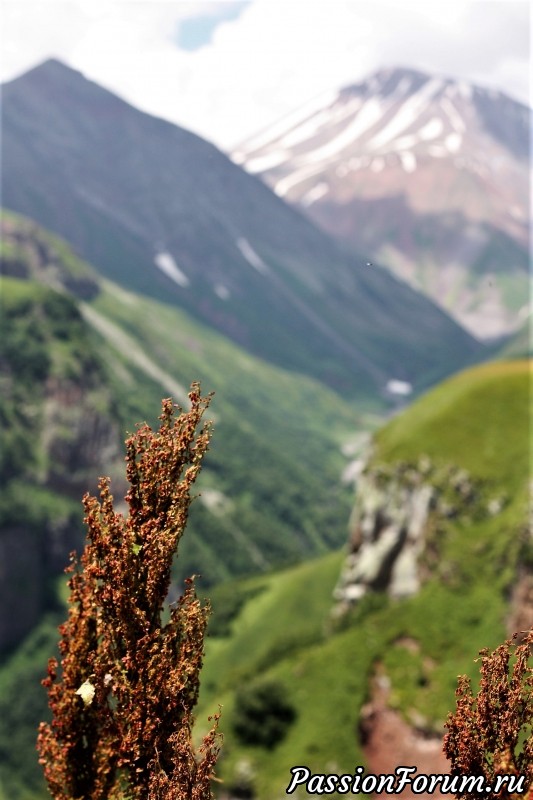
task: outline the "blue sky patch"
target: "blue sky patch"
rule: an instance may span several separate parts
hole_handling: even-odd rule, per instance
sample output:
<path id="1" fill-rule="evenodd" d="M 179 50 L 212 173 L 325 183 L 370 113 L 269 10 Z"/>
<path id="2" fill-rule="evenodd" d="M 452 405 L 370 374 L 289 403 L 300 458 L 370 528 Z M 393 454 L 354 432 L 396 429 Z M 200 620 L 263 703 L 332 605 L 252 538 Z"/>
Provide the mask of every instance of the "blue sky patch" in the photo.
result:
<path id="1" fill-rule="evenodd" d="M 246 7 L 250 4 L 251 0 L 236 0 L 236 2 L 213 3 L 210 11 L 205 11 L 201 14 L 180 20 L 175 39 L 177 45 L 180 49 L 191 52 L 199 49 L 211 42 L 214 32 L 220 24 L 237 19 Z"/>

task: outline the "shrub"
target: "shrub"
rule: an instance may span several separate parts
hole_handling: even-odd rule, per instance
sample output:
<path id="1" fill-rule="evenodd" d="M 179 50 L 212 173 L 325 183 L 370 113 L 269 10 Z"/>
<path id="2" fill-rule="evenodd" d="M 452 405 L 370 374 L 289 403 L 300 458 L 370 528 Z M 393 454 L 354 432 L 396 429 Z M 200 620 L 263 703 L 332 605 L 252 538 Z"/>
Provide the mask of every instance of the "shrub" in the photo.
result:
<path id="1" fill-rule="evenodd" d="M 287 691 L 284 685 L 274 680 L 264 680 L 242 688 L 236 693 L 233 726 L 236 735 L 243 744 L 256 745 L 271 749 L 282 740 L 296 715 L 295 711 L 290 702 Z"/>

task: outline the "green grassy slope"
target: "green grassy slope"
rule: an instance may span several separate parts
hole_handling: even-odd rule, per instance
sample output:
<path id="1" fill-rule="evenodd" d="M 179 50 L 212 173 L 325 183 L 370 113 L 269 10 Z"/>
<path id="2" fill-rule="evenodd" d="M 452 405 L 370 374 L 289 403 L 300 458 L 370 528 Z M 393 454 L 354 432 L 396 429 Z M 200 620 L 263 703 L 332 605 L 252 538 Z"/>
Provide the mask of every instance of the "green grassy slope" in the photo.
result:
<path id="1" fill-rule="evenodd" d="M 200 379 L 205 392 L 215 391 L 211 409 L 217 426 L 200 485 L 202 493 L 191 514 L 191 534 L 183 547 L 180 576 L 200 572 L 208 583 L 289 563 L 338 545 L 343 541 L 350 496 L 338 480 L 345 461 L 339 449 L 349 432 L 359 425 L 360 413 L 315 380 L 287 372 L 254 358 L 213 330 L 191 319 L 183 311 L 139 296 L 96 278 L 93 270 L 74 256 L 66 244 L 31 222 L 6 211 L 2 218 L 2 271 L 17 277 L 6 278 L 3 300 L 4 347 L 9 351 L 10 367 L 4 378 L 12 391 L 33 398 L 39 409 L 45 401 L 44 381 L 48 360 L 62 365 L 63 372 L 71 371 L 73 382 L 96 361 L 109 396 L 101 401 L 117 422 L 118 443 L 140 421 L 156 422 L 162 397 L 170 396 L 184 406 L 191 381 Z M 5 411 L 7 436 L 13 438 L 18 429 L 11 418 L 17 403 L 6 394 L 11 412 Z M 27 310 L 39 306 L 21 297 L 42 295 L 48 299 L 35 319 Z M 29 384 L 22 387 L 26 361 L 38 364 Z M 69 298 L 74 279 L 84 282 L 85 293 Z M 37 427 L 31 435 L 36 442 L 43 437 Z"/>
<path id="2" fill-rule="evenodd" d="M 124 493 L 120 449 L 123 438 L 140 421 L 156 422 L 162 396 L 171 396 L 183 404 L 191 381 L 201 378 L 203 391 L 216 391 L 212 404 L 215 432 L 198 488 L 202 495 L 194 503 L 176 569 L 176 584 L 186 574 L 201 573 L 200 589 L 236 575 L 264 572 L 334 548 L 344 541 L 351 494 L 339 481 L 345 459 L 339 447 L 359 424 L 359 412 L 318 382 L 265 364 L 176 309 L 142 298 L 94 278 L 94 272 L 70 252 L 62 242 L 30 222 L 6 213 L 2 219 L 2 271 L 12 276 L 1 278 L 0 351 L 1 421 L 0 472 L 4 482 L 0 502 L 0 552 L 11 570 L 0 614 L 25 621 L 20 630 L 29 631 L 47 611 L 57 608 L 56 581 L 72 548 L 79 547 L 83 537 L 81 497 L 87 487 L 94 491 L 98 474 L 112 474 L 112 487 L 118 499 Z M 42 703 L 36 703 L 35 676 L 43 674 L 50 651 L 36 626 L 16 650 L 0 654 L 0 783 L 10 800 L 26 797 L 40 785 L 33 743 L 35 726 L 42 715 Z M 10 736 L 13 725 L 20 731 L 15 753 Z M 58 529 L 69 544 L 60 550 Z M 114 454 L 113 463 L 105 461 L 109 450 Z M 15 686 L 18 692 L 16 704 L 11 702 Z"/>
<path id="3" fill-rule="evenodd" d="M 93 346 L 91 335 L 73 299 L 34 281 L 3 277 L 0 282 L 0 475 L 2 488 L 0 494 L 0 644 L 0 799 L 21 800 L 42 796 L 42 780 L 35 753 L 36 724 L 47 708 L 44 693 L 39 683 L 57 639 L 58 606 L 54 578 L 66 565 L 69 551 L 78 546 L 83 536 L 80 498 L 83 491 L 93 484 L 100 460 L 87 438 L 98 428 L 102 448 L 113 440 L 113 398 L 105 382 L 104 370 Z M 21 637 L 33 628 L 28 637 L 20 644 Z"/>
<path id="4" fill-rule="evenodd" d="M 294 561 L 342 544 L 350 495 L 338 483 L 344 461 L 339 448 L 353 423 L 358 424 L 356 413 L 335 394 L 306 376 L 293 375 L 256 359 L 175 309 L 107 285 L 96 300 L 83 311 L 99 339 L 99 351 L 110 368 L 110 382 L 119 401 L 124 427 L 131 427 L 131 421 L 146 418 L 148 409 L 153 410 L 148 421 L 152 422 L 161 396 L 172 392 L 180 403 L 192 379 L 200 379 L 204 390 L 215 392 L 211 408 L 215 421 L 215 432 L 200 483 L 201 498 L 193 505 L 189 535 L 183 541 L 180 562 L 180 575 L 201 573 L 208 583 Z"/>
<path id="5" fill-rule="evenodd" d="M 530 419 L 529 364 L 524 360 L 489 363 L 464 372 L 447 381 L 415 403 L 404 413 L 378 432 L 376 436 L 377 449 L 376 460 L 391 461 L 403 459 L 411 460 L 423 453 L 442 462 L 453 461 L 479 478 L 504 483 L 507 488 L 517 492 L 527 474 L 527 441 Z"/>
<path id="6" fill-rule="evenodd" d="M 454 517 L 431 525 L 429 536 L 437 539 L 438 561 L 418 595 L 398 602 L 379 595 L 369 596 L 339 624 L 331 620 L 332 593 L 343 556 L 338 552 L 290 570 L 233 586 L 233 606 L 227 589 L 220 587 L 212 592 L 213 613 L 212 636 L 208 641 L 198 718 L 198 731 L 204 729 L 206 716 L 222 703 L 224 743 L 220 772 L 225 788 L 252 787 L 258 798 L 283 798 L 292 766 L 304 764 L 315 772 L 351 771 L 365 760 L 357 734 L 358 712 L 368 696 L 368 679 L 376 662 L 381 662 L 391 681 L 390 705 L 409 719 L 416 715 L 428 730 L 439 731 L 448 711 L 453 708 L 456 676 L 464 671 L 474 675 L 477 669 L 473 661 L 481 647 L 494 647 L 504 638 L 509 593 L 516 579 L 517 565 L 532 557 L 526 541 L 530 370 L 526 362 L 491 364 L 463 373 L 438 387 L 388 424 L 377 435 L 373 463 L 389 467 L 398 461 L 415 461 L 424 453 L 437 464 L 468 470 L 478 496 Z M 284 739 L 271 749 L 243 744 L 233 731 L 236 697 L 242 687 L 269 677 L 284 685 L 297 716 Z M 492 517 L 486 511 L 486 501 L 496 496 L 504 498 L 502 511 Z M 417 644 L 415 650 L 401 645 L 406 636 Z"/>

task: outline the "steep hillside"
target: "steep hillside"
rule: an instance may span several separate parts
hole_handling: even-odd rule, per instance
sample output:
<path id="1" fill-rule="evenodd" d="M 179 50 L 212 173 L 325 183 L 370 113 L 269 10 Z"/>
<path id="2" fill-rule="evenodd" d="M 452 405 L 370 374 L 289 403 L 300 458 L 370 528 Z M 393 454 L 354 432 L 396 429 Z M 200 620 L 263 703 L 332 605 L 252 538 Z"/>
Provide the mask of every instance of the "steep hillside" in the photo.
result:
<path id="1" fill-rule="evenodd" d="M 431 485 L 443 502 L 432 507 L 424 526 L 424 546 L 417 561 L 421 568 L 417 591 L 404 599 L 391 597 L 387 585 L 367 592 L 355 606 L 339 608 L 339 590 L 346 586 L 346 552 L 334 552 L 282 572 L 274 572 L 210 588 L 213 612 L 202 680 L 202 693 L 197 715 L 199 733 L 209 713 L 222 704 L 224 743 L 217 797 L 283 798 L 294 764 L 304 764 L 316 772 L 352 772 L 359 763 L 375 771 L 376 724 L 383 719 L 373 687 L 385 687 L 386 718 L 406 725 L 412 764 L 422 751 L 439 752 L 438 739 L 447 710 L 453 707 L 456 674 L 477 670 L 472 661 L 481 646 L 495 646 L 516 621 L 517 588 L 530 579 L 531 545 L 527 531 L 527 496 L 530 367 L 524 362 L 488 365 L 462 374 L 438 387 L 388 424 L 376 437 L 373 454 L 366 468 L 367 486 L 380 490 L 366 495 L 359 478 L 358 507 L 371 510 L 377 523 L 388 510 L 376 500 L 403 477 Z M 35 723 L 43 714 L 43 694 L 35 687 L 55 640 L 52 619 L 45 619 L 0 667 L 0 797 L 4 800 L 39 800 L 44 799 L 33 747 Z M 89 312 L 103 318 L 106 303 L 115 305 L 114 326 L 127 304 L 142 301 L 117 289 L 113 295 L 102 292 Z M 200 340 L 207 363 L 219 342 L 201 341 L 198 326 L 182 317 L 187 345 L 178 352 L 190 359 Z M 323 458 L 304 449 L 304 437 L 313 440 L 318 429 L 312 426 L 298 438 L 303 465 L 313 464 L 313 473 L 326 473 L 335 456 Z M 147 368 L 121 356 L 119 347 L 114 353 L 116 378 L 125 381 L 123 395 L 134 395 L 125 377 Z M 243 375 L 247 364 L 251 382 L 264 387 L 263 410 L 273 401 L 261 382 L 261 371 L 248 356 L 241 354 Z M 256 744 L 258 714 L 273 739 Z M 282 390 L 292 393 L 292 403 L 303 399 L 288 376 Z M 328 395 L 322 407 L 331 423 L 334 395 Z M 292 712 L 279 727 L 279 706 Z M 217 408 L 219 430 L 228 406 Z M 310 418 L 321 428 L 316 406 Z M 388 748 L 394 766 L 403 761 Z M 255 713 L 241 713 L 251 700 Z M 318 396 L 316 388 L 306 396 L 309 403 Z M 305 497 L 295 516 L 308 509 Z M 227 442 L 219 457 L 228 456 Z"/>
<path id="2" fill-rule="evenodd" d="M 398 379 L 420 388 L 481 357 L 483 349 L 430 302 L 377 267 L 368 269 L 366 256 L 348 256 L 333 241 L 211 145 L 191 133 L 140 112 L 57 61 L 50 61 L 2 87 L 3 145 L 2 194 L 5 205 L 36 220 L 65 237 L 99 272 L 128 289 L 182 308 L 254 354 L 283 367 L 316 377 L 347 394 L 384 401 Z"/>
<path id="3" fill-rule="evenodd" d="M 323 98 L 243 143 L 233 155 L 234 160 L 262 178 L 280 196 L 288 200 L 329 233 L 392 269 L 395 274 L 439 303 L 477 337 L 494 337 L 517 329 L 528 302 L 529 202 L 529 109 L 502 94 L 453 80 L 427 75 L 411 69 L 385 69 L 358 84 Z"/>
<path id="4" fill-rule="evenodd" d="M 114 473 L 121 454 L 119 429 L 115 399 L 107 384 L 106 375 L 91 335 L 72 299 L 33 281 L 1 278 L 0 345 L 1 418 L 0 469 L 2 489 L 0 503 L 0 650 L 13 646 L 39 621 L 44 610 L 54 606 L 55 592 L 52 577 L 63 569 L 70 550 L 78 545 L 81 539 L 80 498 L 85 491 L 95 488 L 97 476 L 104 470 Z"/>
<path id="5" fill-rule="evenodd" d="M 96 271 L 76 257 L 64 242 L 30 221 L 5 212 L 2 217 L 1 267 L 0 362 L 2 432 L 0 468 L 3 483 L 0 518 L 0 797 L 20 800 L 40 795 L 42 783 L 34 749 L 35 727 L 46 709 L 39 681 L 58 634 L 53 629 L 65 611 L 58 608 L 64 595 L 61 575 L 71 549 L 79 548 L 83 538 L 81 495 L 88 489 L 94 492 L 99 474 L 111 474 L 114 497 L 124 495 L 123 439 L 139 420 L 155 423 L 164 395 L 184 404 L 191 380 L 201 378 L 204 391 L 216 391 L 212 404 L 215 431 L 175 573 L 175 593 L 184 575 L 201 574 L 200 589 L 233 576 L 267 571 L 337 547 L 344 540 L 350 493 L 339 479 L 346 462 L 340 447 L 364 420 L 338 396 L 311 379 L 291 374 L 258 360 L 176 308 L 130 293 L 100 278 Z"/>
<path id="6" fill-rule="evenodd" d="M 121 471 L 122 439 L 138 420 L 156 421 L 162 396 L 171 396 L 184 405 L 191 380 L 200 378 L 205 390 L 214 390 L 213 413 L 217 427 L 202 480 L 202 495 L 192 513 L 193 534 L 183 548 L 180 576 L 199 572 L 207 584 L 239 574 L 265 569 L 339 545 L 345 533 L 342 509 L 347 509 L 348 492 L 341 487 L 340 476 L 345 461 L 340 448 L 358 417 L 342 400 L 313 380 L 291 375 L 253 358 L 213 331 L 202 327 L 177 309 L 141 297 L 96 278 L 96 272 L 71 254 L 65 243 L 26 220 L 5 213 L 2 223 L 2 270 L 4 275 L 25 274 L 26 278 L 3 277 L 3 368 L 6 444 L 2 454 L 7 480 L 25 480 L 65 492 L 76 502 L 103 470 Z M 74 283 L 73 271 L 89 300 L 77 302 L 65 290 Z M 108 419 L 113 432 L 111 437 L 100 417 Z M 102 410 L 92 422 L 92 404 Z M 120 496 L 124 483 L 122 477 L 114 492 Z M 101 393 L 93 389 L 97 375 Z M 320 462 L 320 472 L 309 466 Z"/>
<path id="7" fill-rule="evenodd" d="M 220 772 L 223 780 L 219 796 L 283 798 L 292 765 L 307 765 L 312 772 L 352 774 L 356 765 L 365 765 L 367 771 L 392 771 L 400 763 L 414 764 L 431 772 L 446 769 L 439 751 L 443 720 L 454 705 L 456 676 L 461 673 L 476 674 L 478 666 L 472 662 L 481 647 L 495 647 L 520 619 L 533 621 L 533 606 L 516 607 L 517 587 L 531 581 L 532 544 L 528 526 L 529 422 L 531 411 L 530 366 L 525 362 L 484 366 L 464 373 L 429 393 L 376 434 L 373 452 L 359 486 L 348 557 L 340 552 L 275 575 L 213 590 L 212 639 L 208 643 L 198 719 L 202 728 L 207 713 L 223 703 L 224 749 Z M 339 590 L 347 589 L 347 568 L 353 568 L 355 555 L 369 564 L 356 538 L 363 508 L 379 540 L 396 522 L 389 500 L 401 483 L 407 493 L 426 484 L 439 501 L 432 504 L 423 525 L 421 545 L 416 561 L 420 584 L 413 591 L 392 597 L 390 581 L 363 594 L 345 595 L 339 607 Z M 270 745 L 253 744 L 256 734 L 250 717 L 243 733 L 242 718 L 245 691 L 252 692 L 257 712 L 268 727 L 282 696 L 292 711 L 292 720 Z M 332 616 L 333 593 L 337 599 Z"/>

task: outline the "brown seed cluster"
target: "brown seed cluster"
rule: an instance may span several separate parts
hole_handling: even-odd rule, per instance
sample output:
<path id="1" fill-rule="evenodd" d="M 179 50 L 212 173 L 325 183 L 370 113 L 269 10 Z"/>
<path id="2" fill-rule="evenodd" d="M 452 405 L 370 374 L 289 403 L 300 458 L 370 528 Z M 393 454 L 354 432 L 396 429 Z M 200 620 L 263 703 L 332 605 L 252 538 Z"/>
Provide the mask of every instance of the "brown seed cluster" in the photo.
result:
<path id="1" fill-rule="evenodd" d="M 478 694 L 474 697 L 469 678 L 461 675 L 458 680 L 456 712 L 449 715 L 446 725 L 448 731 L 444 740 L 444 751 L 451 764 L 451 775 L 483 775 L 488 784 L 494 786 L 496 777 L 502 775 L 525 776 L 525 794 L 518 795 L 511 793 L 504 787 L 497 793 L 486 793 L 485 798 L 522 798 L 526 800 L 533 800 L 533 669 L 530 665 L 533 645 L 533 630 L 529 630 L 519 646 L 508 640 L 491 653 L 487 650 L 481 651 L 480 684 Z M 476 796 L 465 793 L 456 795 L 460 798 L 468 798 Z"/>
<path id="2" fill-rule="evenodd" d="M 199 384 L 193 384 L 189 395 L 191 409 L 176 416 L 172 400 L 164 400 L 157 432 L 144 423 L 127 441 L 128 517 L 115 512 L 107 478 L 100 479 L 100 499 L 86 495 L 83 499 L 88 536 L 81 560 L 71 555 L 69 617 L 60 628 L 61 664 L 51 659 L 45 681 L 53 717 L 51 724 L 41 723 L 37 745 L 49 790 L 54 800 L 209 800 L 212 796 L 210 784 L 219 748 L 216 719 L 197 754 L 191 741 L 192 711 L 197 701 L 205 631 L 209 610 L 197 600 L 192 580 L 188 581 L 183 596 L 172 606 L 168 623 L 163 623 L 162 614 L 170 584 L 172 562 L 187 521 L 192 488 L 210 440 L 211 424 L 201 422 L 211 397 L 201 397 Z"/>

